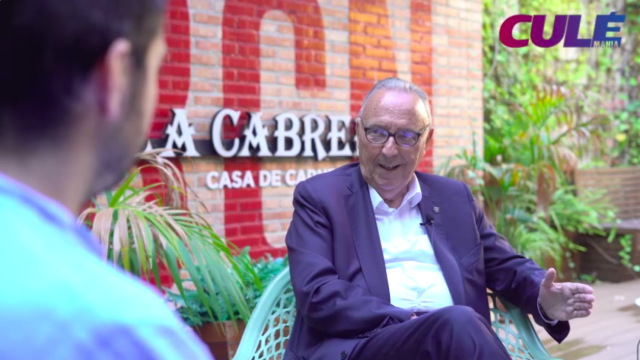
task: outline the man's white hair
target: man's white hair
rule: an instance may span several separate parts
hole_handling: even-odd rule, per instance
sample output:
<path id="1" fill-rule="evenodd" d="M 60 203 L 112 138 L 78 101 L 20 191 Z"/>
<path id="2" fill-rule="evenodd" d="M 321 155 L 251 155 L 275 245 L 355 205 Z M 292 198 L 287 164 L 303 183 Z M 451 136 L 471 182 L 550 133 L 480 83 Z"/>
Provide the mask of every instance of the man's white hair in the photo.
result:
<path id="1" fill-rule="evenodd" d="M 363 99 L 360 109 L 358 113 L 358 118 L 362 117 L 363 110 L 367 102 L 373 93 L 379 90 L 385 89 L 386 90 L 397 90 L 416 94 L 422 101 L 426 109 L 428 116 L 429 127 L 432 123 L 431 114 L 427 95 L 421 88 L 410 82 L 396 77 L 390 77 L 379 81 L 372 88 Z"/>

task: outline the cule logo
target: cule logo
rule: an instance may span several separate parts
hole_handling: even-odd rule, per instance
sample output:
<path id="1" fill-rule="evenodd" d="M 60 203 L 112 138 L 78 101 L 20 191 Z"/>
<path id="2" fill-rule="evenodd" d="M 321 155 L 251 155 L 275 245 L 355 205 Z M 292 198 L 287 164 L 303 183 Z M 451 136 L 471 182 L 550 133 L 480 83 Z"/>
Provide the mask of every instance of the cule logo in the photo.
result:
<path id="1" fill-rule="evenodd" d="M 556 46 L 564 39 L 563 47 L 570 48 L 610 47 L 619 48 L 621 45 L 621 37 L 608 37 L 606 33 L 617 33 L 621 31 L 621 26 L 609 26 L 609 23 L 625 23 L 625 15 L 612 12 L 610 14 L 600 15 L 596 16 L 595 24 L 591 38 L 579 38 L 579 34 L 581 19 L 581 15 L 556 15 L 554 19 L 552 32 L 548 39 L 545 39 L 543 35 L 546 15 L 528 15 L 522 14 L 514 15 L 506 19 L 502 24 L 499 31 L 499 37 L 500 41 L 504 46 L 512 48 L 520 48 L 528 46 L 530 40 L 533 45 L 542 48 L 548 48 Z M 513 36 L 513 30 L 518 23 L 531 23 L 530 35 L 530 39 L 515 39 Z"/>

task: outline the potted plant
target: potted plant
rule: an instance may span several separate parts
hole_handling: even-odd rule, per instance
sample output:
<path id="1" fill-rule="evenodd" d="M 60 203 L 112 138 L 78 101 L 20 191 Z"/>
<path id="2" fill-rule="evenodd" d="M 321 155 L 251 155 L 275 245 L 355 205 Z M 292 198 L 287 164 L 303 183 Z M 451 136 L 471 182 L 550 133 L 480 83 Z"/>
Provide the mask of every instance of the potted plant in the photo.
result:
<path id="1" fill-rule="evenodd" d="M 209 317 L 206 310 L 206 301 L 215 301 L 222 302 L 220 295 L 221 291 L 215 287 L 203 287 L 208 296 L 204 300 L 198 295 L 193 282 L 193 278 L 188 274 L 184 274 L 182 286 L 185 290 L 184 297 L 179 294 L 175 285 L 165 290 L 167 298 L 174 306 L 187 325 L 191 326 L 209 348 L 216 360 L 231 360 L 235 354 L 246 324 L 239 311 L 232 305 L 231 309 L 215 315 L 215 320 Z M 244 263 L 251 263 L 251 270 L 246 272 L 242 270 L 238 279 L 241 287 L 245 289 L 244 300 L 252 312 L 264 290 L 275 276 L 287 266 L 287 257 L 273 259 L 268 253 L 266 258 L 251 260 L 249 256 L 249 248 L 245 248 L 241 253 L 234 257 L 234 260 Z M 254 274 L 258 276 L 259 282 L 254 282 Z"/>
<path id="2" fill-rule="evenodd" d="M 250 278 L 258 285 L 258 279 L 250 264 L 245 257 L 234 256 L 240 253 L 236 247 L 217 236 L 208 222 L 196 213 L 188 210 L 186 185 L 183 176 L 174 164 L 158 155 L 163 149 L 142 152 L 138 157 L 139 161 L 124 181 L 114 189 L 93 200 L 93 205 L 80 214 L 79 221 L 86 224 L 104 247 L 106 260 L 123 269 L 128 273 L 156 286 L 159 291 L 164 292 L 159 273 L 162 268 L 166 269 L 175 285 L 177 292 L 187 305 L 183 311 L 204 312 L 209 319 L 218 319 L 233 311 L 239 319 L 247 320 L 251 311 L 245 293 Z M 194 289 L 189 294 L 200 299 L 202 307 L 191 309 L 182 282 L 181 275 L 190 277 Z M 136 184 L 142 171 L 151 169 L 158 171 L 160 180 L 146 186 Z M 218 290 L 214 293 L 204 290 L 213 288 Z"/>

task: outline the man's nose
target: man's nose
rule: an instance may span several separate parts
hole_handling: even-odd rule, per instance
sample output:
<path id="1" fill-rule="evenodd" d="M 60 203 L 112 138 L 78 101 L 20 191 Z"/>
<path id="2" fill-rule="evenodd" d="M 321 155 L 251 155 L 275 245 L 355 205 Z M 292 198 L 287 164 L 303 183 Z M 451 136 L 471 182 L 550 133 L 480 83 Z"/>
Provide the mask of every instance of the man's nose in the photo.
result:
<path id="1" fill-rule="evenodd" d="M 394 137 L 390 136 L 387 141 L 384 145 L 382 151 L 382 152 L 385 156 L 390 157 L 395 156 L 398 152 L 397 145 L 395 141 Z"/>

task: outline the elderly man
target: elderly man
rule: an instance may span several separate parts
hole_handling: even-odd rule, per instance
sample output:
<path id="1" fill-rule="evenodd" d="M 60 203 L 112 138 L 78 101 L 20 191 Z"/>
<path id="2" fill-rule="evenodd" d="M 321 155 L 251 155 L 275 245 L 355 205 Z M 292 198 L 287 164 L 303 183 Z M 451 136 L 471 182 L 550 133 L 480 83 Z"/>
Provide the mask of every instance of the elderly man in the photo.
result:
<path id="1" fill-rule="evenodd" d="M 340 359 L 367 360 L 384 359 L 493 360 L 510 359 L 505 348 L 491 328 L 486 288 L 492 289 L 530 315 L 558 342 L 564 341 L 569 331 L 569 319 L 589 316 L 594 298 L 590 286 L 573 283 L 554 283 L 556 272 L 552 269 L 546 272 L 530 260 L 518 255 L 487 221 L 465 184 L 451 179 L 416 171 L 433 131 L 427 97 L 423 91 L 411 83 L 395 78 L 388 78 L 377 83 L 365 98 L 356 121 L 360 161 L 314 177 L 297 185 L 294 195 L 294 214 L 286 239 L 290 263 L 291 276 L 298 311 L 284 360 L 304 359 L 309 360 Z"/>

